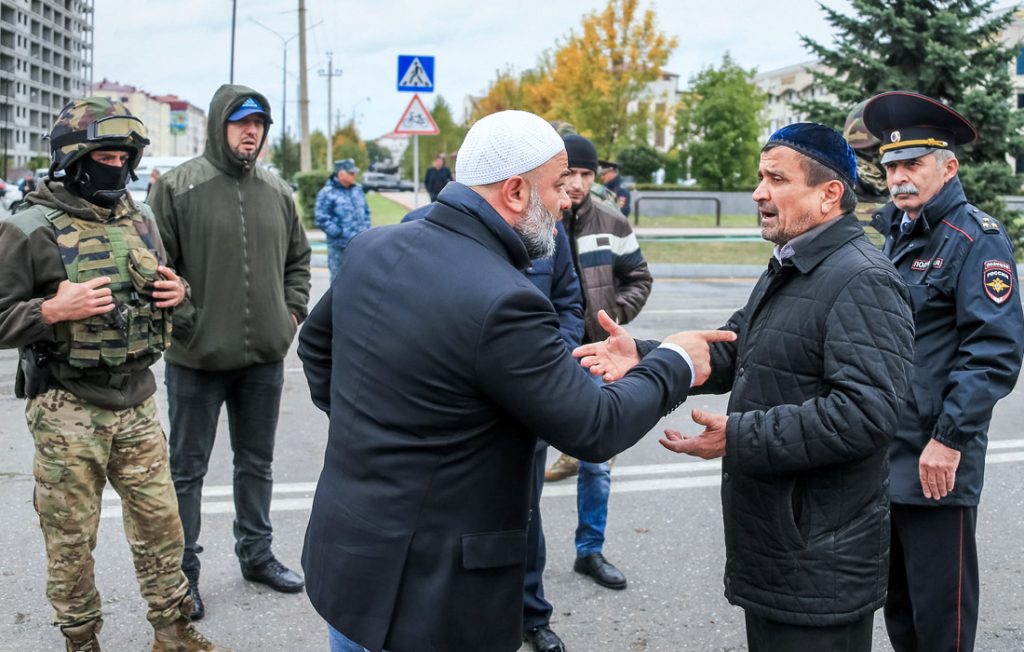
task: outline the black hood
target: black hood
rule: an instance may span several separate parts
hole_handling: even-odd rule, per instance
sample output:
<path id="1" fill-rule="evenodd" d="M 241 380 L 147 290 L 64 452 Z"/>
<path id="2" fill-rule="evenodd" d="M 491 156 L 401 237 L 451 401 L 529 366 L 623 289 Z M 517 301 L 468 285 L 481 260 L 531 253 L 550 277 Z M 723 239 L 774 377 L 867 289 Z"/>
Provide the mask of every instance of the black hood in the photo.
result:
<path id="1" fill-rule="evenodd" d="M 268 115 L 267 124 L 260 146 L 261 150 L 267 139 L 271 122 L 269 118 L 271 110 L 270 104 L 265 96 L 246 86 L 224 84 L 216 92 L 209 107 L 208 118 L 207 139 L 204 155 L 212 164 L 225 173 L 234 176 L 241 176 L 249 172 L 256 163 L 241 159 L 229 149 L 226 137 L 226 126 L 229 116 L 248 98 L 253 98 L 265 108 Z"/>

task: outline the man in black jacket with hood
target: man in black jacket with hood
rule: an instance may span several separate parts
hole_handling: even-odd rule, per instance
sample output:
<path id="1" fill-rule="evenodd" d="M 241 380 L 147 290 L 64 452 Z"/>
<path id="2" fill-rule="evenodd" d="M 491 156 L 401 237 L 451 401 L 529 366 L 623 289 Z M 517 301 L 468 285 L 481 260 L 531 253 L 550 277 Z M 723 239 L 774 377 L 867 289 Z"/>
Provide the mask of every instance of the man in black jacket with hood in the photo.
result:
<path id="1" fill-rule="evenodd" d="M 234 455 L 235 548 L 244 578 L 286 593 L 303 589 L 303 579 L 280 563 L 273 554 L 270 515 L 274 442 L 283 382 L 283 361 L 300 321 L 306 316 L 310 285 L 310 248 L 297 215 L 290 188 L 278 177 L 257 164 L 271 121 L 268 99 L 246 86 L 222 85 L 210 105 L 207 143 L 204 153 L 158 178 L 149 197 L 172 265 L 190 275 L 194 313 L 175 315 L 175 343 L 167 355 L 166 380 L 170 412 L 170 460 L 185 537 L 183 564 L 195 603 L 194 620 L 205 613 L 198 591 L 201 493 L 222 405 L 227 404 L 231 444 Z"/>
<path id="2" fill-rule="evenodd" d="M 776 244 L 774 255 L 747 302 L 723 327 L 738 334 L 737 341 L 712 345 L 712 375 L 699 392 L 731 393 L 727 414 L 719 415 L 693 410 L 693 419 L 706 428 L 699 437 L 685 437 L 669 429 L 661 443 L 672 451 L 722 460 L 722 494 L 726 550 L 725 595 L 730 602 L 744 608 L 750 652 L 788 652 L 794 650 L 865 652 L 871 648 L 873 612 L 885 603 L 888 559 L 888 448 L 907 386 L 912 356 L 913 325 L 906 286 L 887 259 L 869 243 L 854 215 L 855 155 L 839 134 L 821 125 L 803 122 L 776 131 L 761 152 L 760 182 L 753 195 L 762 221 L 762 237 Z M 585 364 L 611 381 L 637 357 L 637 349 L 624 330 L 606 320 L 612 339 L 577 350 Z M 650 349 L 650 343 L 639 343 L 639 354 Z"/>

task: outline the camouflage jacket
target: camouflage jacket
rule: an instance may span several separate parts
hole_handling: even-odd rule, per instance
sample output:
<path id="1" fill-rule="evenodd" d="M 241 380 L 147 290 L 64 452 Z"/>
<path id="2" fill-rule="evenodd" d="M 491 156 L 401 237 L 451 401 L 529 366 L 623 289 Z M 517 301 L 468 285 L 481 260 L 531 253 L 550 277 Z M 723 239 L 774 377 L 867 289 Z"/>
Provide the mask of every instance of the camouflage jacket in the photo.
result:
<path id="1" fill-rule="evenodd" d="M 315 225 L 325 233 L 329 245 L 344 248 L 352 238 L 371 227 L 370 212 L 362 186 L 358 183 L 346 188 L 338 180 L 336 176 L 331 176 L 317 195 L 315 207 Z"/>
<path id="2" fill-rule="evenodd" d="M 56 327 L 44 323 L 41 312 L 42 301 L 54 296 L 60 283 L 68 278 L 57 242 L 55 229 L 49 223 L 27 228 L 19 222 L 19 214 L 0 222 L 0 254 L 5 262 L 0 268 L 0 348 L 24 348 L 35 344 L 53 350 L 59 341 Z M 150 367 L 159 357 L 158 353 L 131 360 L 113 371 L 127 375 L 127 379 L 119 388 L 111 387 L 105 379 L 109 370 L 97 372 L 75 369 L 56 359 L 50 359 L 48 366 L 53 384 L 66 389 L 85 401 L 107 409 L 122 409 L 138 405 L 155 393 L 156 385 Z M 45 179 L 27 198 L 27 203 L 50 209 L 59 209 L 78 218 L 99 222 L 108 222 L 127 217 L 141 219 L 159 259 L 164 260 L 164 249 L 151 214 L 141 205 L 136 205 L 127 195 L 111 210 L 103 209 L 69 193 L 60 182 Z"/>

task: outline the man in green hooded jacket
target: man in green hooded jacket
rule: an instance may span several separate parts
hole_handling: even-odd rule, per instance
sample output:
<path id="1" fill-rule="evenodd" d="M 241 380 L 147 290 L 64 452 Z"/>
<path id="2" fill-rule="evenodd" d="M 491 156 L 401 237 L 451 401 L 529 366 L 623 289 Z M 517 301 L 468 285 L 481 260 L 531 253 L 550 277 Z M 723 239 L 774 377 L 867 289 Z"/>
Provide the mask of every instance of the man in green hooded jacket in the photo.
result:
<path id="1" fill-rule="evenodd" d="M 222 405 L 227 405 L 231 446 L 234 454 L 235 551 L 244 577 L 283 592 L 301 592 L 304 579 L 280 563 L 273 554 L 270 515 L 273 451 L 283 380 L 283 362 L 298 325 L 306 317 L 310 286 L 310 249 L 288 185 L 257 162 L 272 121 L 267 97 L 243 85 L 222 85 L 213 97 L 208 114 L 208 136 L 204 153 L 158 178 L 149 197 L 171 264 L 191 282 L 194 312 L 175 316 L 175 346 L 168 352 L 166 372 L 170 422 L 170 461 L 185 538 L 183 564 L 195 605 L 193 620 L 205 615 L 198 587 L 201 494 Z"/>

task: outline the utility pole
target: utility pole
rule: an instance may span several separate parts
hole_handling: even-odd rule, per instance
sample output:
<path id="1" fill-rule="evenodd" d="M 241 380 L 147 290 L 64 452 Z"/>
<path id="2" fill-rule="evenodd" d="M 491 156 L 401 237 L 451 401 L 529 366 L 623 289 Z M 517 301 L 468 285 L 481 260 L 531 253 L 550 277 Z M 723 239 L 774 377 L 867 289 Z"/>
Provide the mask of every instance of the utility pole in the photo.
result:
<path id="1" fill-rule="evenodd" d="M 288 158 L 287 143 L 287 123 L 286 119 L 287 111 L 287 64 L 288 44 L 300 35 L 298 33 L 286 38 L 276 31 L 254 19 L 250 19 L 255 23 L 276 36 L 281 40 L 283 48 L 283 70 L 282 91 L 281 114 L 281 143 L 280 150 L 283 161 L 278 167 L 283 170 L 283 162 Z"/>
<path id="2" fill-rule="evenodd" d="M 237 0 L 232 0 L 232 7 L 231 37 L 230 60 L 230 67 L 229 82 L 234 85 L 234 64 L 236 23 L 237 5 Z"/>
<path id="3" fill-rule="evenodd" d="M 319 75 L 327 78 L 327 128 L 326 139 L 327 143 L 326 154 L 326 169 L 330 170 L 333 169 L 333 145 L 332 112 L 332 79 L 336 76 L 340 77 L 343 73 L 342 69 L 337 69 L 333 68 L 332 60 L 333 52 L 327 51 L 327 68 L 319 70 Z"/>
<path id="4" fill-rule="evenodd" d="M 306 17 L 305 0 L 299 0 L 298 19 L 300 62 L 300 96 L 299 100 L 300 110 L 300 128 L 301 134 L 300 155 L 300 171 L 305 172 L 310 171 L 312 167 L 309 132 L 309 102 L 307 78 L 306 39 L 305 21 Z"/>

